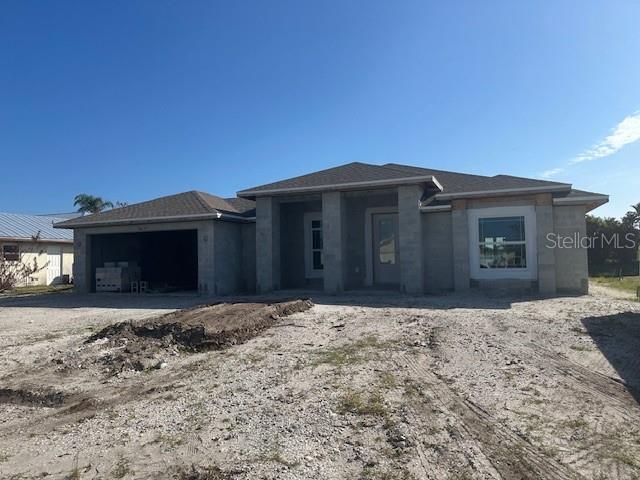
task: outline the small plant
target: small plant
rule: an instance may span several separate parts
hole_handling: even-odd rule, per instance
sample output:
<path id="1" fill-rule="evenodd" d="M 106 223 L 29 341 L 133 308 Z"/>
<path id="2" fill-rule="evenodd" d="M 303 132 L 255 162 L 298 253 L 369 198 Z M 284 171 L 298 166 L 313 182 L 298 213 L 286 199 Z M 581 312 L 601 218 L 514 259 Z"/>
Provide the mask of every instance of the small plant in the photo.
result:
<path id="1" fill-rule="evenodd" d="M 378 392 L 372 394 L 366 398 L 358 392 L 349 390 L 341 399 L 338 408 L 339 413 L 343 414 L 350 413 L 361 415 L 368 415 L 384 417 L 388 417 L 388 412 L 383 399 L 382 395 Z"/>
<path id="2" fill-rule="evenodd" d="M 380 383 L 381 387 L 388 389 L 390 389 L 395 388 L 397 384 L 395 376 L 390 372 L 384 372 L 380 374 Z"/>
<path id="3" fill-rule="evenodd" d="M 0 292 L 11 290 L 21 283 L 23 283 L 36 273 L 43 269 L 46 265 L 39 265 L 35 256 L 31 263 L 26 263 L 21 260 L 21 254 L 25 252 L 18 252 L 16 258 L 11 257 L 7 258 L 0 250 Z M 34 237 L 35 241 L 39 240 Z"/>
<path id="4" fill-rule="evenodd" d="M 576 429 L 585 428 L 589 425 L 588 424 L 585 420 L 581 418 L 577 418 L 577 419 L 568 420 L 561 422 L 561 426 L 567 428 Z"/>
<path id="5" fill-rule="evenodd" d="M 130 473 L 129 463 L 124 457 L 120 456 L 111 472 L 112 476 L 117 479 L 123 479 L 126 475 Z"/>
<path id="6" fill-rule="evenodd" d="M 384 347 L 384 343 L 381 343 L 374 334 L 352 343 L 325 350 L 321 352 L 319 358 L 312 364 L 316 365 L 327 364 L 339 367 L 347 365 L 353 365 L 365 362 L 368 358 L 369 351 L 374 348 L 379 348 Z"/>

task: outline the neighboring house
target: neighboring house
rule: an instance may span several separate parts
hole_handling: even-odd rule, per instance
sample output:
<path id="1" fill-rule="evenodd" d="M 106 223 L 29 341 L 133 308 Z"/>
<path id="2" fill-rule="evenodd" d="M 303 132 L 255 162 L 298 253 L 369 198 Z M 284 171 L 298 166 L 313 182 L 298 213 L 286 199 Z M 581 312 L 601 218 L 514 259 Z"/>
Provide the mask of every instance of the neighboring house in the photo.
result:
<path id="1" fill-rule="evenodd" d="M 69 219 L 73 216 L 68 214 L 48 215 L 30 215 L 6 213 L 0 213 L 0 254 L 8 261 L 14 261 L 29 265 L 37 265 L 40 269 L 21 282 L 20 286 L 29 285 L 48 285 L 68 282 L 72 279 L 73 256 L 73 237 L 72 232 L 53 228 L 53 224 Z"/>
<path id="2" fill-rule="evenodd" d="M 95 269 L 107 261 L 134 261 L 141 265 L 143 279 L 160 288 L 195 289 L 205 293 L 224 294 L 255 290 L 259 292 L 295 288 L 321 288 L 330 293 L 366 288 L 391 289 L 414 294 L 474 288 L 522 287 L 550 295 L 559 292 L 586 293 L 588 289 L 587 252 L 582 248 L 551 248 L 559 235 L 570 239 L 586 235 L 585 213 L 608 201 L 608 196 L 575 190 L 568 184 L 502 175 L 488 177 L 394 164 L 376 165 L 353 163 L 241 191 L 236 199 L 224 199 L 200 192 L 188 192 L 59 223 L 57 227 L 74 229 L 76 262 L 75 283 L 79 291 L 92 291 L 95 280 Z"/>

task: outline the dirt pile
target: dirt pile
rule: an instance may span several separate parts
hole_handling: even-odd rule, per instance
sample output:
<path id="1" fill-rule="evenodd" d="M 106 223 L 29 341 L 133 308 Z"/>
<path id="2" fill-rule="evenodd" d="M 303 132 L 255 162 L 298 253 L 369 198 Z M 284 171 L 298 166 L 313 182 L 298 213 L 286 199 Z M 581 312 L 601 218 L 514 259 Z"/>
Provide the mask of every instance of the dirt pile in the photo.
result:
<path id="1" fill-rule="evenodd" d="M 280 318 L 309 309 L 312 305 L 310 300 L 297 300 L 277 303 L 223 303 L 187 309 L 150 319 L 136 322 L 123 322 L 108 326 L 87 339 L 86 344 L 99 350 L 97 358 L 110 372 L 115 373 L 125 370 L 145 370 L 153 368 L 165 368 L 167 356 L 178 354 L 180 350 L 192 351 L 217 350 L 243 343 L 275 324 Z"/>

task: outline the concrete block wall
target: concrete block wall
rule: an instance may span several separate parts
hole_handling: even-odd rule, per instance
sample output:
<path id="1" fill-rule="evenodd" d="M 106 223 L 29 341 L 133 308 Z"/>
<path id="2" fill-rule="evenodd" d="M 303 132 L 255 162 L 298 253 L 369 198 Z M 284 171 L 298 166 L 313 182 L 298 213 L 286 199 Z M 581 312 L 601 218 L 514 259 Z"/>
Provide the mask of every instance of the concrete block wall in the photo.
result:
<path id="1" fill-rule="evenodd" d="M 245 224 L 241 224 L 242 246 L 242 286 L 242 291 L 246 291 L 248 293 L 254 293 L 256 290 L 256 228 L 255 223 L 247 223 Z"/>
<path id="2" fill-rule="evenodd" d="M 467 207 L 465 200 L 453 200 L 452 205 L 451 217 L 452 223 L 452 239 L 453 261 L 453 267 L 454 289 L 457 291 L 464 291 L 470 289 L 470 273 L 469 242 L 468 219 L 466 207 Z"/>
<path id="3" fill-rule="evenodd" d="M 323 274 L 324 290 L 328 293 L 338 293 L 344 290 L 345 280 L 343 231 L 344 213 L 344 205 L 341 192 L 323 192 L 322 197 L 323 252 L 324 264 Z"/>
<path id="4" fill-rule="evenodd" d="M 422 219 L 424 260 L 425 292 L 432 293 L 453 290 L 454 286 L 454 270 L 452 236 L 452 216 L 450 212 L 436 212 L 432 213 L 422 213 Z"/>
<path id="5" fill-rule="evenodd" d="M 243 248 L 242 241 L 242 224 L 222 221 L 218 221 L 214 223 L 214 241 L 215 281 L 213 293 L 219 295 L 226 295 L 241 292 L 244 288 L 242 265 Z"/>
<path id="6" fill-rule="evenodd" d="M 74 242 L 73 246 L 74 260 L 73 267 L 74 289 L 75 293 L 89 293 L 91 290 L 91 281 L 92 277 L 91 270 L 91 249 L 90 238 L 85 229 L 74 229 Z"/>
<path id="7" fill-rule="evenodd" d="M 535 207 L 536 218 L 538 269 L 538 289 L 540 293 L 551 295 L 556 293 L 556 259 L 555 250 L 548 245 L 547 236 L 554 232 L 554 220 L 552 198 L 550 194 L 539 195 Z"/>
<path id="8" fill-rule="evenodd" d="M 256 288 L 258 293 L 262 293 L 280 289 L 281 285 L 280 268 L 281 268 L 280 235 L 280 206 L 278 201 L 273 197 L 258 197 L 256 200 Z"/>
<path id="9" fill-rule="evenodd" d="M 400 288 L 402 292 L 416 294 L 424 292 L 423 232 L 420 208 L 420 200 L 423 194 L 423 189 L 420 185 L 398 186 L 398 213 L 399 235 L 399 250 L 401 283 Z"/>
<path id="10" fill-rule="evenodd" d="M 588 293 L 588 265 L 587 250 L 583 248 L 556 248 L 555 253 L 555 267 L 557 291 L 561 293 L 575 293 L 584 294 Z M 553 210 L 554 230 L 557 235 L 572 237 L 577 233 L 581 238 L 586 236 L 585 206 L 554 206 Z"/>
<path id="11" fill-rule="evenodd" d="M 203 294 L 215 294 L 215 251 L 214 222 L 212 221 L 200 222 L 197 228 L 198 269 L 198 291 Z"/>

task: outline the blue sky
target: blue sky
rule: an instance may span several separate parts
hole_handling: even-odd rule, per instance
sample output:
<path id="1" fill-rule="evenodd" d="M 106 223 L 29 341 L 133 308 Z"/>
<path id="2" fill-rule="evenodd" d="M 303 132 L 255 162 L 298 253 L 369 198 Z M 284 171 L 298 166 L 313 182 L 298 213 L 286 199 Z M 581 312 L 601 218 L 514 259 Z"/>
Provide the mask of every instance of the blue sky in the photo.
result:
<path id="1" fill-rule="evenodd" d="M 240 189 L 353 161 L 376 163 L 394 162 L 489 175 L 500 173 L 568 181 L 578 188 L 611 194 L 611 202 L 595 213 L 619 216 L 640 199 L 640 9 L 638 1 L 461 2 L 395 1 L 240 1 L 236 2 L 192 1 L 40 2 L 5 0 L 0 15 L 0 159 L 3 173 L 0 194 L 0 211 L 37 212 L 71 211 L 74 194 L 85 192 L 130 203 L 194 188 L 227 197 Z"/>

